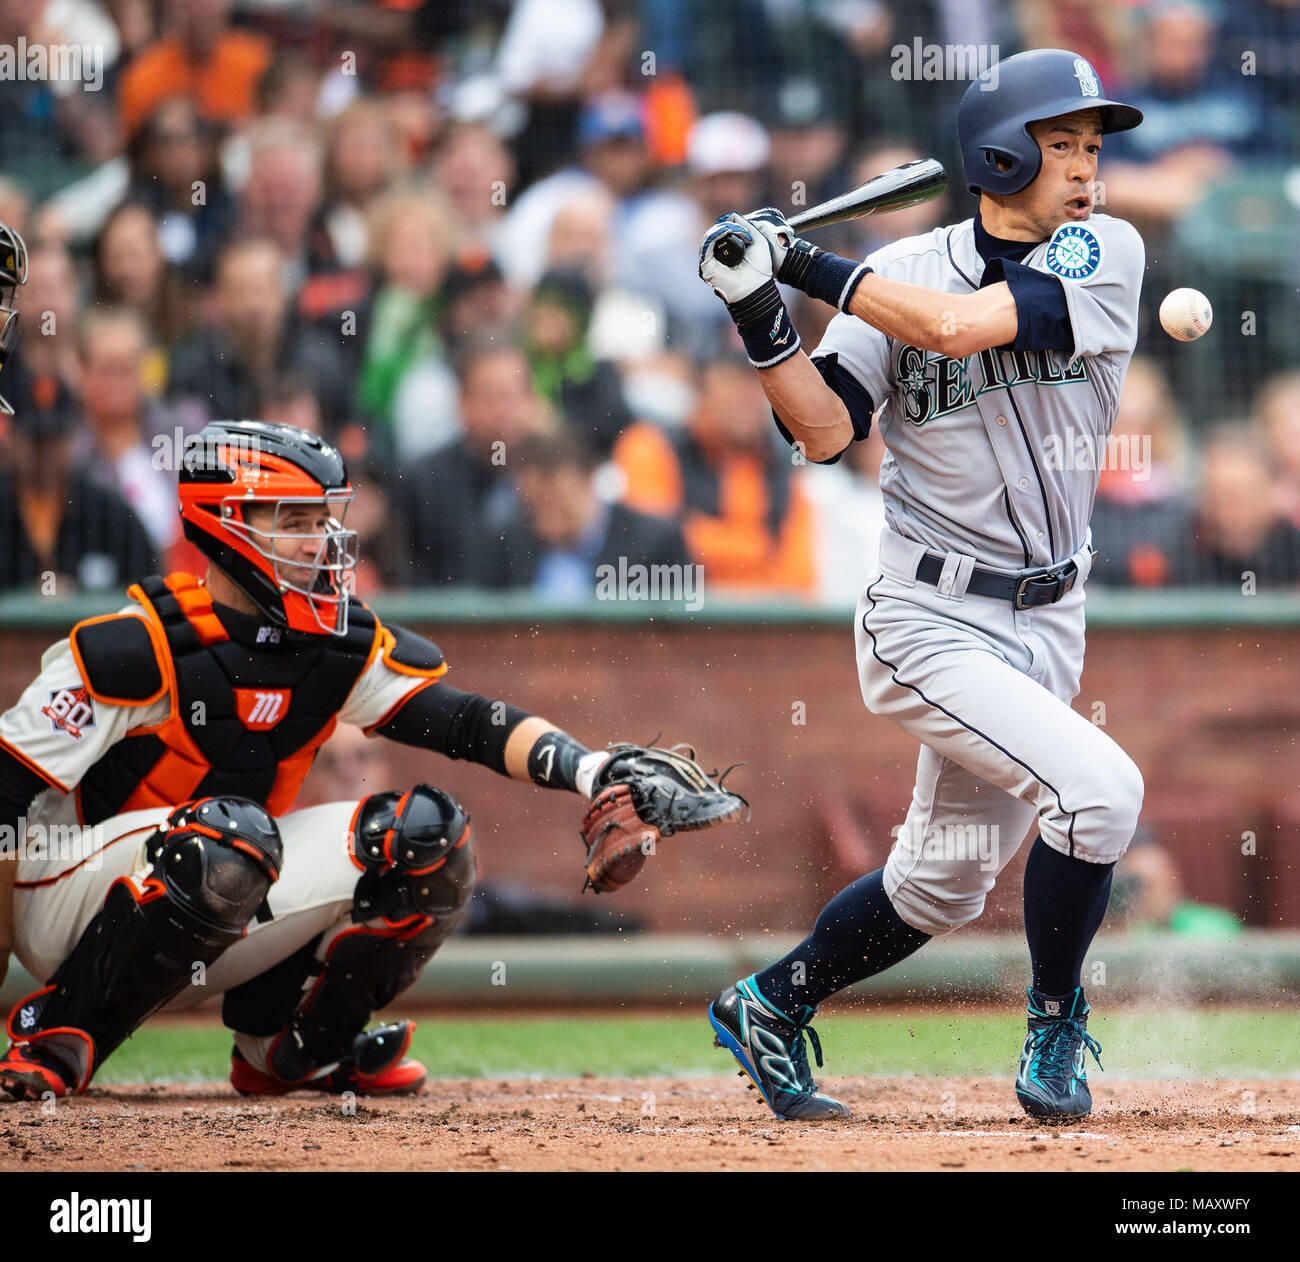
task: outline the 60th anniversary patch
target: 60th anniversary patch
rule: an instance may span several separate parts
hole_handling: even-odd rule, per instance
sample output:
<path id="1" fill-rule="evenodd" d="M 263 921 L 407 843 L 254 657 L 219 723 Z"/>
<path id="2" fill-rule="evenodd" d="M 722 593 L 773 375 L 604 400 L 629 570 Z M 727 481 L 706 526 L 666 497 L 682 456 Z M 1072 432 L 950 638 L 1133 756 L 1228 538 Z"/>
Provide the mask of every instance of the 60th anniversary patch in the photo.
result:
<path id="1" fill-rule="evenodd" d="M 1102 247 L 1099 238 L 1084 224 L 1066 224 L 1057 229 L 1049 242 L 1045 259 L 1048 269 L 1056 275 L 1073 280 L 1083 280 L 1093 275 L 1098 269 L 1102 260 Z"/>

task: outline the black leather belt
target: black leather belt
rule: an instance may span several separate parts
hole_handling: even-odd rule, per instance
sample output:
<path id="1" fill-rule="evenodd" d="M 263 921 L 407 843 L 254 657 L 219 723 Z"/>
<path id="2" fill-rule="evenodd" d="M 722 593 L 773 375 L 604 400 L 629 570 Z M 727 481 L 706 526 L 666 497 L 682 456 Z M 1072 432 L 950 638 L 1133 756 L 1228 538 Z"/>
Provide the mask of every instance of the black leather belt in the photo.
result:
<path id="1" fill-rule="evenodd" d="M 1078 565 L 1072 560 L 1053 567 L 1010 574 L 975 565 L 966 588 L 966 592 L 1012 602 L 1018 610 L 1057 603 L 1072 589 L 1078 576 Z M 926 553 L 917 567 L 916 579 L 937 587 L 946 559 Z"/>

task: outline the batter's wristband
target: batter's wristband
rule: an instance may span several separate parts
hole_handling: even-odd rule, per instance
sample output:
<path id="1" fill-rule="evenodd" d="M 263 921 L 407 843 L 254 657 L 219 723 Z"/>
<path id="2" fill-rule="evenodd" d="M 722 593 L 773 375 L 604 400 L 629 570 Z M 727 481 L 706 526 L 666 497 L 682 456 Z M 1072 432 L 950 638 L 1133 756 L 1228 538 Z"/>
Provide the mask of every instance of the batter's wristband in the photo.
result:
<path id="1" fill-rule="evenodd" d="M 801 347 L 800 338 L 792 323 L 775 281 L 769 280 L 752 294 L 734 304 L 728 304 L 728 309 L 739 332 L 750 363 L 756 368 L 770 368 L 793 356 Z"/>
<path id="2" fill-rule="evenodd" d="M 823 251 L 813 257 L 801 287 L 811 297 L 819 299 L 842 311 L 846 310 L 859 283 L 872 269 L 861 263 Z"/>

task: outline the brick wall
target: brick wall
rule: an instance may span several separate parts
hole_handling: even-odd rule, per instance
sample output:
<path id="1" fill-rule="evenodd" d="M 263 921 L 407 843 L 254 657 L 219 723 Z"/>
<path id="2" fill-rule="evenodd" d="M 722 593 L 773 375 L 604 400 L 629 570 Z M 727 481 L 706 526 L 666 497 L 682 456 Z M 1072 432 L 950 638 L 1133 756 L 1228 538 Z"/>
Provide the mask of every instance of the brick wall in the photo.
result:
<path id="1" fill-rule="evenodd" d="M 753 804 L 753 822 L 666 841 L 640 881 L 618 898 L 657 929 L 719 933 L 801 929 L 835 889 L 882 862 L 909 799 L 917 746 L 889 723 L 867 714 L 858 694 L 851 629 L 715 626 L 488 626 L 421 627 L 441 645 L 452 666 L 448 682 L 536 710 L 591 744 L 620 740 L 694 743 L 707 766 L 746 762 L 728 782 Z M 1092 630 L 1078 708 L 1091 717 L 1095 703 L 1104 703 L 1106 730 L 1128 750 L 1145 774 L 1148 790 L 1145 823 L 1177 856 L 1189 897 L 1229 907 L 1253 925 L 1300 928 L 1300 874 L 1295 837 L 1300 824 L 1300 630 L 1128 631 Z M 393 746 L 393 787 L 426 778 L 465 802 L 474 820 L 485 874 L 566 894 L 580 887 L 579 804 L 572 796 L 514 784 L 484 769 Z M 8 632 L 0 646 L 0 683 L 6 703 L 31 679 L 50 633 Z M 1021 850 L 992 895 L 981 927 L 1007 929 L 1019 924 Z M 796 702 L 805 703 L 805 723 L 794 724 Z"/>

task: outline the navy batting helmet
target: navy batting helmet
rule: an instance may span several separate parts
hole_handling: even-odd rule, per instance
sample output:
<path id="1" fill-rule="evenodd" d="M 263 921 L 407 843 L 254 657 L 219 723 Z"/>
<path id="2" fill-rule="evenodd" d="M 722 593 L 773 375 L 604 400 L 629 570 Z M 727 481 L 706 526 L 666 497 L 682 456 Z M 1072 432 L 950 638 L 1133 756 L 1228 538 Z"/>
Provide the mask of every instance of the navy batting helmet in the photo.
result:
<path id="1" fill-rule="evenodd" d="M 969 191 L 1011 194 L 1021 191 L 1035 179 L 1041 167 L 1041 151 L 1028 130 L 1028 123 L 1094 107 L 1100 111 L 1103 134 L 1127 130 L 1140 124 L 1144 115 L 1136 108 L 1105 98 L 1099 77 L 1085 58 L 1064 49 L 1041 49 L 1018 54 L 993 65 L 968 86 L 958 109 L 958 137 Z"/>

